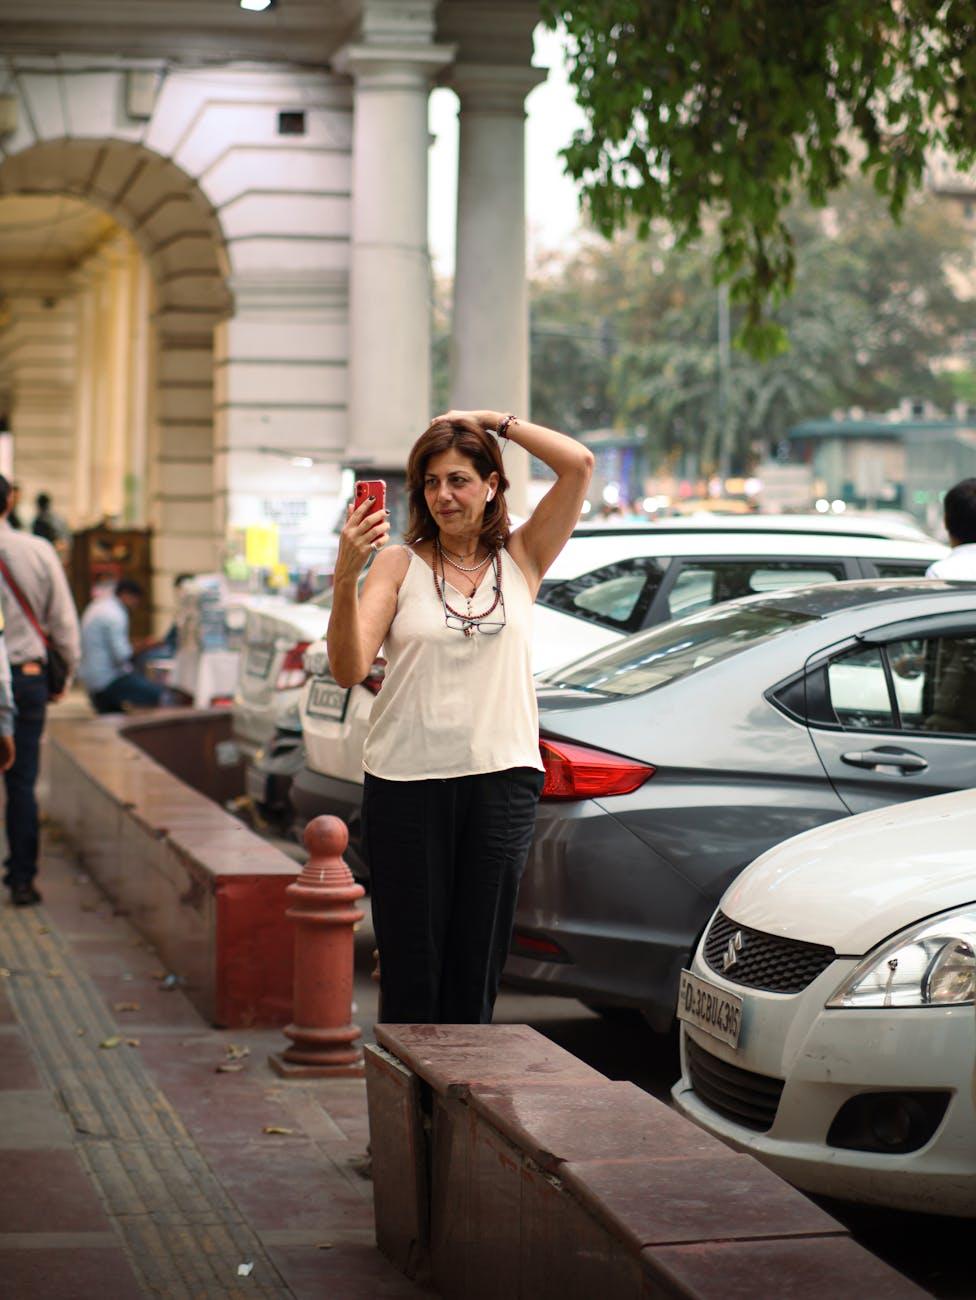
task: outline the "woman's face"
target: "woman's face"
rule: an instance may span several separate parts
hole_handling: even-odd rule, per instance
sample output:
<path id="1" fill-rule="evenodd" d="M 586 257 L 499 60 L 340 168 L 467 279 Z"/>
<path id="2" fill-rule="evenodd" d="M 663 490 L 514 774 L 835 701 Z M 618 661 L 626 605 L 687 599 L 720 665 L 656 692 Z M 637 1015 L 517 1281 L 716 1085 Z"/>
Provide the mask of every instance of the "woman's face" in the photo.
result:
<path id="1" fill-rule="evenodd" d="M 498 474 L 494 472 L 486 479 L 482 478 L 471 460 L 455 449 L 449 449 L 432 457 L 427 464 L 424 480 L 424 494 L 427 506 L 436 524 L 445 534 L 456 535 L 480 531 L 484 512 L 489 490 L 497 491 Z"/>

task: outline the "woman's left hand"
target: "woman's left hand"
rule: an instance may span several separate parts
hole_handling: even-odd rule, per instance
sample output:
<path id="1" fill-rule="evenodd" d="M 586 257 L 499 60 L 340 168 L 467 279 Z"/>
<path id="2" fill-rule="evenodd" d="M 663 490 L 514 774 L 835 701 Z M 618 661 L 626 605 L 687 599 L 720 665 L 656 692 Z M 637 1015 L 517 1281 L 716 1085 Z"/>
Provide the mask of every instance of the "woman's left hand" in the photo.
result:
<path id="1" fill-rule="evenodd" d="M 438 421 L 446 421 L 450 422 L 463 419 L 476 423 L 486 431 L 497 429 L 498 425 L 504 417 L 501 412 L 486 410 L 452 410 L 434 418 Z"/>

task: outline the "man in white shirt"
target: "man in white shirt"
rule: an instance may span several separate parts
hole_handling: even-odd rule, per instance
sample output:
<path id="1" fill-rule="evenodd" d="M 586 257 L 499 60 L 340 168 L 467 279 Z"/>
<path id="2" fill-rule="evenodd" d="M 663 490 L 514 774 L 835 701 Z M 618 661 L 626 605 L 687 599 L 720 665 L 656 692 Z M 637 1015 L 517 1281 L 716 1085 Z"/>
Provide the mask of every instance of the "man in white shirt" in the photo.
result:
<path id="1" fill-rule="evenodd" d="M 15 709 L 14 705 L 11 673 L 2 624 L 2 613 L 0 613 L 0 772 L 6 772 L 12 767 L 15 759 L 14 724 Z"/>
<path id="2" fill-rule="evenodd" d="M 140 604 L 143 596 L 142 587 L 132 579 L 122 578 L 116 584 L 113 594 L 94 599 L 86 609 L 81 619 L 81 659 L 79 674 L 98 713 L 122 712 L 126 707 L 157 707 L 163 699 L 163 688 L 133 669 L 134 652 L 129 635 L 130 612 Z"/>
<path id="3" fill-rule="evenodd" d="M 48 704 L 56 701 L 49 695 L 46 663 L 49 643 L 57 649 L 72 677 L 80 655 L 77 613 L 61 563 L 49 542 L 10 525 L 8 516 L 13 495 L 11 483 L 0 474 L 0 597 L 5 627 L 5 640 L 11 668 L 15 710 L 14 727 L 15 761 L 3 771 L 6 797 L 5 819 L 8 851 L 3 878 L 15 906 L 29 906 L 42 901 L 34 882 L 38 870 L 39 820 L 35 789 L 38 776 L 41 742 Z"/>
<path id="4" fill-rule="evenodd" d="M 943 502 L 945 526 L 951 550 L 949 555 L 933 563 L 927 570 L 927 576 L 949 580 L 976 580 L 976 478 L 967 478 L 958 483 L 947 492 Z"/>

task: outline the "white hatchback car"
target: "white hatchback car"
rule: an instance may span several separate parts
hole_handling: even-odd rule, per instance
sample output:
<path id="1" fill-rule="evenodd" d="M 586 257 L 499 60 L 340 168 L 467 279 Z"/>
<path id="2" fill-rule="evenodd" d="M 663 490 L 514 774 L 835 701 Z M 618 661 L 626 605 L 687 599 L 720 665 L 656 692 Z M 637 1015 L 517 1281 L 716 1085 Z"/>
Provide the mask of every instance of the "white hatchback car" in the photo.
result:
<path id="1" fill-rule="evenodd" d="M 677 1014 L 682 1022 L 682 1076 L 672 1093 L 680 1111 L 806 1191 L 902 1209 L 976 1217 L 976 843 L 976 791 L 963 791 L 879 809 L 798 835 L 763 854 L 727 890 L 682 981 Z"/>
<path id="2" fill-rule="evenodd" d="M 307 676 L 303 661 L 308 645 L 325 635 L 330 611 L 321 604 L 322 597 L 302 604 L 271 596 L 250 598 L 246 603 L 245 625 L 238 684 L 232 708 L 232 736 L 239 750 L 249 759 L 270 742 L 283 718 L 296 708 Z"/>
<path id="3" fill-rule="evenodd" d="M 533 669 L 537 673 L 576 660 L 626 635 L 732 598 L 782 588 L 858 578 L 920 576 L 947 548 L 897 523 L 890 539 L 886 521 L 846 523 L 836 516 L 759 516 L 666 520 L 652 525 L 578 527 L 554 562 L 545 579 L 534 609 Z M 297 828 L 322 811 L 341 816 L 350 826 L 350 862 L 358 870 L 359 809 L 362 783 L 362 753 L 373 699 L 382 684 L 383 661 L 379 658 L 363 683 L 347 690 L 338 686 L 330 676 L 324 641 L 310 646 L 304 660 L 309 674 L 300 705 L 306 764 L 293 781 L 290 794 Z"/>

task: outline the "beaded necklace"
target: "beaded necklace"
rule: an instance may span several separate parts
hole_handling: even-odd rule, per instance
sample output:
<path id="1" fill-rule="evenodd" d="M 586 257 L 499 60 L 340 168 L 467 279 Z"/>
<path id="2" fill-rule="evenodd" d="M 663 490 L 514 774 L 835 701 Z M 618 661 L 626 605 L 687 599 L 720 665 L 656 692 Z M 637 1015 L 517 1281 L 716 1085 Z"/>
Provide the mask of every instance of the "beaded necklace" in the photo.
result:
<path id="1" fill-rule="evenodd" d="M 439 582 L 436 566 L 432 566 L 432 571 L 436 595 L 448 613 L 464 622 L 463 634 L 467 637 L 474 635 L 475 625 L 487 619 L 496 610 L 502 595 L 502 574 L 500 557 L 497 551 L 493 553 L 489 557 L 493 565 L 495 580 L 495 594 L 493 602 L 488 609 L 477 615 L 458 611 L 449 604 L 446 595 L 447 584 L 444 569 L 444 554 L 438 538 L 434 540 L 435 552 L 441 563 L 441 578 Z M 444 585 L 442 590 L 441 581 Z"/>

